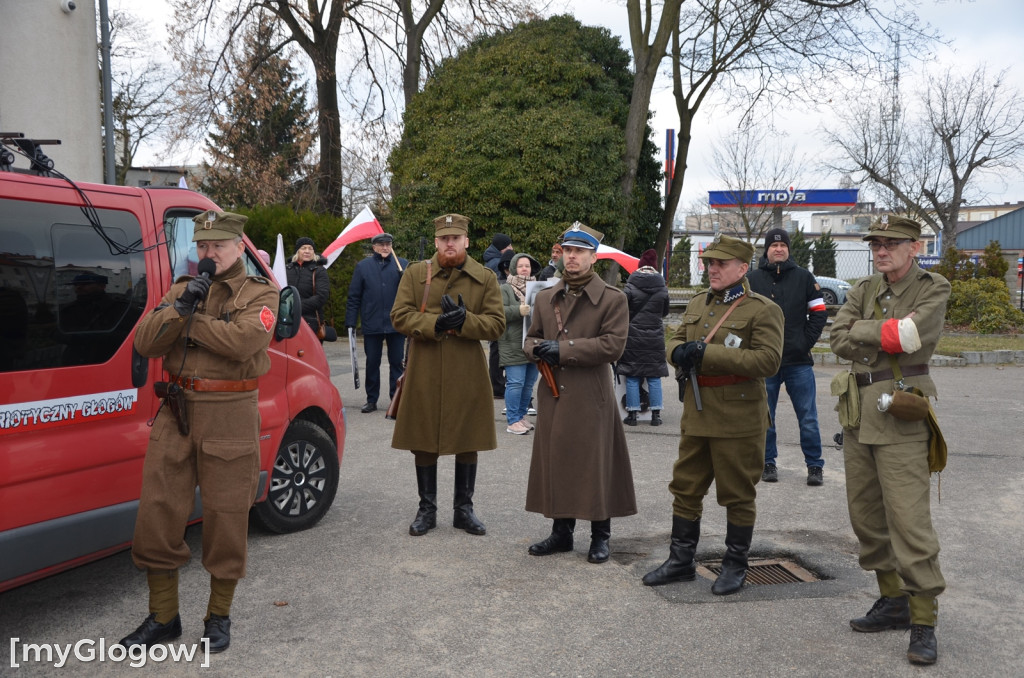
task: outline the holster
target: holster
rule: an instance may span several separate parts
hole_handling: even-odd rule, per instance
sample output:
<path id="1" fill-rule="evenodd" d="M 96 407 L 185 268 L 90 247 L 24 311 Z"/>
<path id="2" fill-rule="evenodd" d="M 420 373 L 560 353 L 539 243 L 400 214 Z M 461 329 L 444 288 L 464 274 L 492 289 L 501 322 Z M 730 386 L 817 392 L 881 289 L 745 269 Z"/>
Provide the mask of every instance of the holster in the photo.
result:
<path id="1" fill-rule="evenodd" d="M 184 393 L 183 389 L 177 383 L 169 382 L 154 382 L 154 389 L 155 395 L 163 400 L 177 420 L 180 435 L 187 436 L 190 431 Z"/>

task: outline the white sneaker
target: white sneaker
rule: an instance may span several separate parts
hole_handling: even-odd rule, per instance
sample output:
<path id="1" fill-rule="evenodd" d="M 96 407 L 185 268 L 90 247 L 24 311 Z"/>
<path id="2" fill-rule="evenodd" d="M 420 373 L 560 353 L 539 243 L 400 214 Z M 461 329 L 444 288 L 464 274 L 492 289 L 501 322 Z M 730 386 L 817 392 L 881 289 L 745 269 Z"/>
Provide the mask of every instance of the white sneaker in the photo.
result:
<path id="1" fill-rule="evenodd" d="M 522 425 L 522 422 L 517 422 L 510 425 L 506 429 L 506 433 L 511 433 L 517 435 L 524 435 L 528 433 L 529 429 Z"/>
<path id="2" fill-rule="evenodd" d="M 527 415 L 536 415 L 537 413 L 536 409 L 532 407 L 529 407 L 527 411 Z"/>
<path id="3" fill-rule="evenodd" d="M 507 408 L 502 408 L 501 413 L 503 415 L 505 415 L 507 410 Z"/>

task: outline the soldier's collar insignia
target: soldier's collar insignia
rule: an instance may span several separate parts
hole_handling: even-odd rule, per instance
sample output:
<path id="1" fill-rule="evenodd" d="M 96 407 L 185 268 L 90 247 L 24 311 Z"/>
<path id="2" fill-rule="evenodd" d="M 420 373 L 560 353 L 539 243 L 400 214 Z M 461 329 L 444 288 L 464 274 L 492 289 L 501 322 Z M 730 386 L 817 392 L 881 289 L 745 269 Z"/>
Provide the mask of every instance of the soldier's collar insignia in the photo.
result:
<path id="1" fill-rule="evenodd" d="M 729 303 L 744 295 L 744 289 L 742 283 L 740 283 L 728 290 L 727 290 L 723 298 L 723 303 Z"/>

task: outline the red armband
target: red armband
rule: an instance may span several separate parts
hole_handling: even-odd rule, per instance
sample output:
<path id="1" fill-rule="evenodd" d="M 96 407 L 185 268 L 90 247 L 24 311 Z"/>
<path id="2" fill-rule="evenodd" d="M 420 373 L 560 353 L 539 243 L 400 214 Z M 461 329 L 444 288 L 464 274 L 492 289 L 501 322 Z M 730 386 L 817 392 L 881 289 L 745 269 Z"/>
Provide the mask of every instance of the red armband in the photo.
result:
<path id="1" fill-rule="evenodd" d="M 894 354 L 902 353 L 903 351 L 899 333 L 899 319 L 892 318 L 887 320 L 882 324 L 881 331 L 881 348 L 885 353 Z"/>

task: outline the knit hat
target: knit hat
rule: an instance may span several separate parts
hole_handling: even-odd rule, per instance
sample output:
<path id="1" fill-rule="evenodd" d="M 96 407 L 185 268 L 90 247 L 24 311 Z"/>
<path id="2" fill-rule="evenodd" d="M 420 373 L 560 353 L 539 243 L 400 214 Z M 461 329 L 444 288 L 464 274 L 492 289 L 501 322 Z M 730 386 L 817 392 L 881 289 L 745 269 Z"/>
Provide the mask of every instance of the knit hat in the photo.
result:
<path id="1" fill-rule="evenodd" d="M 493 236 L 491 244 L 499 250 L 503 250 L 511 245 L 512 241 L 509 235 L 498 233 Z"/>
<path id="2" fill-rule="evenodd" d="M 785 244 L 788 249 L 790 246 L 790 237 L 787 231 L 779 228 L 773 228 L 766 233 L 765 236 L 764 246 L 765 252 L 773 244 L 777 242 L 781 242 Z"/>
<path id="3" fill-rule="evenodd" d="M 297 239 L 295 245 L 296 250 L 300 249 L 303 245 L 309 245 L 315 249 L 315 244 L 313 240 L 309 237 L 304 236 Z"/>
<path id="4" fill-rule="evenodd" d="M 638 267 L 649 267 L 656 268 L 657 260 L 657 252 L 653 249 L 648 249 L 640 256 Z"/>

